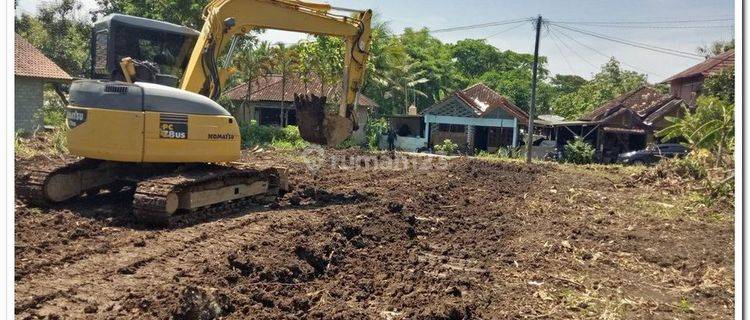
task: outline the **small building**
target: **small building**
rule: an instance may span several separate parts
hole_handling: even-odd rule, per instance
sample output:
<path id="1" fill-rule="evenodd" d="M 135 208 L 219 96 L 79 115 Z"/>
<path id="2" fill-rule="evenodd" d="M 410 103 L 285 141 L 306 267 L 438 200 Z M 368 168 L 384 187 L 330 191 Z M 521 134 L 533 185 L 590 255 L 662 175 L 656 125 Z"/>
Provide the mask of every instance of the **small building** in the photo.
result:
<path id="1" fill-rule="evenodd" d="M 596 146 L 597 158 L 602 162 L 610 162 L 616 159 L 617 155 L 624 152 L 643 149 L 649 144 L 659 142 L 654 133 L 670 125 L 664 118 L 668 116 L 681 117 L 687 107 L 683 100 L 670 94 L 663 94 L 651 86 L 642 86 L 618 96 L 580 118 L 583 123 L 575 123 L 576 126 L 581 126 L 581 133 L 585 139 Z M 563 139 L 558 138 L 559 144 Z"/>
<path id="2" fill-rule="evenodd" d="M 44 88 L 47 83 L 59 84 L 72 82 L 73 78 L 47 57 L 38 49 L 18 34 L 15 34 L 14 78 L 15 86 L 15 130 L 32 131 L 43 125 L 43 120 L 38 115 L 44 101 Z"/>
<path id="3" fill-rule="evenodd" d="M 686 102 L 689 106 L 695 106 L 696 97 L 700 95 L 702 91 L 705 78 L 722 70 L 734 67 L 734 48 L 726 52 L 710 58 L 668 78 L 664 82 L 670 84 L 670 90 L 672 95 L 681 99 Z"/>
<path id="4" fill-rule="evenodd" d="M 398 150 L 417 152 L 427 149 L 427 140 L 424 135 L 425 133 L 425 124 L 423 116 L 416 114 L 416 107 L 414 107 L 414 111 L 407 115 L 396 115 L 386 116 L 389 126 L 389 130 L 394 130 L 397 137 L 393 146 Z M 379 138 L 379 149 L 387 149 L 387 133 Z"/>
<path id="5" fill-rule="evenodd" d="M 281 75 L 267 75 L 259 77 L 251 81 L 250 86 L 252 91 L 248 101 L 248 82 L 238 85 L 228 90 L 226 94 L 234 106 L 235 117 L 241 122 L 247 122 L 253 120 L 262 125 L 274 125 L 279 126 L 296 125 L 296 114 L 293 103 L 295 94 L 313 94 L 317 96 L 326 96 L 328 102 L 335 104 L 341 94 L 341 84 L 335 85 L 322 85 L 319 77 L 312 75 L 305 81 L 297 74 L 286 76 L 285 82 Z M 360 112 L 357 116 L 358 123 L 365 123 L 367 119 L 367 111 L 377 107 L 376 103 L 360 93 L 357 103 L 360 108 Z"/>
<path id="6" fill-rule="evenodd" d="M 425 109 L 422 114 L 425 123 L 423 136 L 427 138 L 428 147 L 440 144 L 445 140 L 450 140 L 457 144 L 466 151 L 483 150 L 493 152 L 502 147 L 518 147 L 521 134 L 520 130 L 528 120 L 528 114 L 516 106 L 505 97 L 496 92 L 482 83 L 478 83 L 463 90 L 456 91 L 441 101 Z"/>

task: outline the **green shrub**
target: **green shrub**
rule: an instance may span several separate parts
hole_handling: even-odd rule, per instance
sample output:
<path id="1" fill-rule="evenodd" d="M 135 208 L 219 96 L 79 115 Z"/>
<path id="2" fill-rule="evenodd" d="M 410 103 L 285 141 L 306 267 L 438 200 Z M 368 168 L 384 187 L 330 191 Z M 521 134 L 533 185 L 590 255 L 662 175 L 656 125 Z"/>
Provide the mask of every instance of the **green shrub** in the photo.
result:
<path id="1" fill-rule="evenodd" d="M 282 149 L 294 149 L 303 148 L 308 145 L 301 137 L 298 127 L 294 126 L 287 126 L 283 128 L 279 127 L 258 125 L 254 120 L 250 122 L 242 123 L 240 129 L 243 148 L 249 148 L 255 146 L 271 146 Z"/>
<path id="2" fill-rule="evenodd" d="M 386 118 L 378 118 L 376 119 L 370 119 L 365 125 L 365 132 L 367 139 L 367 147 L 372 150 L 375 150 L 379 148 L 379 141 L 380 137 L 388 132 L 389 126 Z"/>
<path id="3" fill-rule="evenodd" d="M 441 153 L 447 155 L 451 155 L 455 154 L 458 150 L 459 146 L 455 143 L 449 139 L 445 139 L 442 144 L 434 145 L 434 149 L 437 153 Z"/>
<path id="4" fill-rule="evenodd" d="M 513 159 L 521 158 L 525 155 L 524 151 L 525 149 L 521 147 L 518 147 L 508 146 L 506 147 L 502 147 L 498 148 L 497 154 L 501 157 L 506 158 L 515 158 Z"/>
<path id="5" fill-rule="evenodd" d="M 523 151 L 524 149 L 520 147 L 515 148 L 511 146 L 505 147 L 499 147 L 497 151 L 493 152 L 483 151 L 485 150 L 479 150 L 476 155 L 477 157 L 482 158 L 495 158 L 499 159 L 508 158 L 520 158 L 524 155 Z"/>
<path id="6" fill-rule="evenodd" d="M 595 149 L 592 145 L 577 137 L 575 140 L 567 142 L 569 143 L 564 146 L 563 158 L 563 162 L 573 163 L 578 164 L 585 164 L 592 163 L 594 160 Z"/>
<path id="7" fill-rule="evenodd" d="M 22 131 L 15 131 L 14 144 L 15 155 L 21 158 L 30 158 L 36 155 L 36 151 L 28 145 L 27 140 L 28 139 L 23 136 L 27 135 Z"/>
<path id="8" fill-rule="evenodd" d="M 61 128 L 65 126 L 66 116 L 65 106 L 59 96 L 52 90 L 44 90 L 43 99 L 43 105 L 34 116 L 34 118 L 42 123 L 46 126 L 51 126 Z"/>

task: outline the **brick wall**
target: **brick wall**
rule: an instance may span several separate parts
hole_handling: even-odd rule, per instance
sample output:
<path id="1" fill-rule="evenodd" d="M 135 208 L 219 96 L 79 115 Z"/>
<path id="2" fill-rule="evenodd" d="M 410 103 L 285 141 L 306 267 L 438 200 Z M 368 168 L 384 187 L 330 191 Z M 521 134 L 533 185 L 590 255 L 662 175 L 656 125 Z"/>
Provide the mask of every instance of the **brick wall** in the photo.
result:
<path id="1" fill-rule="evenodd" d="M 22 130 L 29 131 L 34 130 L 43 124 L 41 118 L 36 119 L 35 115 L 41 107 L 43 103 L 43 90 L 44 80 L 25 77 L 21 77 L 15 76 L 15 130 Z"/>

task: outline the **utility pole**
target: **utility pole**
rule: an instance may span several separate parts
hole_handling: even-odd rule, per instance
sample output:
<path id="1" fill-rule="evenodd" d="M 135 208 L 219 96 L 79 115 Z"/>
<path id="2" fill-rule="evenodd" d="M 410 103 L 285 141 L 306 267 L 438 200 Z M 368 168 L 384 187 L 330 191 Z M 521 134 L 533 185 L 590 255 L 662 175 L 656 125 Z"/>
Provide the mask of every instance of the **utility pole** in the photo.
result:
<path id="1" fill-rule="evenodd" d="M 536 34 L 533 65 L 532 74 L 531 101 L 528 114 L 527 139 L 526 145 L 527 147 L 527 152 L 526 163 L 531 163 L 534 122 L 533 124 L 534 119 L 537 79 L 538 60 L 539 54 L 540 33 L 542 22 L 542 16 L 539 14 L 536 23 Z"/>

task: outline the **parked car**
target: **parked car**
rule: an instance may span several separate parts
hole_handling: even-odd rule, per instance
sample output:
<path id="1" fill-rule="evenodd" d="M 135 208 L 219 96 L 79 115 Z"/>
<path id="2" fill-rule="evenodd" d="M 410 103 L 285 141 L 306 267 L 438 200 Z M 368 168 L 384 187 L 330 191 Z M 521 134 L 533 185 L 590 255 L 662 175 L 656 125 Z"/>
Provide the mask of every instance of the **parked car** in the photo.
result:
<path id="1" fill-rule="evenodd" d="M 617 160 L 618 163 L 639 165 L 650 164 L 657 162 L 664 158 L 682 157 L 689 153 L 690 150 L 686 147 L 680 144 L 669 143 L 671 144 L 663 144 L 651 145 L 645 149 L 619 154 Z"/>

